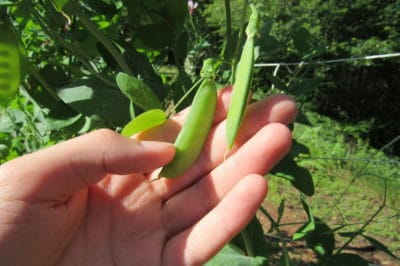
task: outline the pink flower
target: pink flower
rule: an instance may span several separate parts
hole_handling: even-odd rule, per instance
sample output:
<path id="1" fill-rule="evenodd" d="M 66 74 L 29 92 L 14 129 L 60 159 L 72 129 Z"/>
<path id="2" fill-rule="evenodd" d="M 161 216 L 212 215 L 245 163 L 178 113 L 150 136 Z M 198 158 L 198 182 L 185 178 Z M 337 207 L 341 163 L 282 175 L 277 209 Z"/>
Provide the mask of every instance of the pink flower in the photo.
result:
<path id="1" fill-rule="evenodd" d="M 198 7 L 198 2 L 193 2 L 192 0 L 188 0 L 188 8 L 189 14 L 192 14 L 194 10 Z"/>

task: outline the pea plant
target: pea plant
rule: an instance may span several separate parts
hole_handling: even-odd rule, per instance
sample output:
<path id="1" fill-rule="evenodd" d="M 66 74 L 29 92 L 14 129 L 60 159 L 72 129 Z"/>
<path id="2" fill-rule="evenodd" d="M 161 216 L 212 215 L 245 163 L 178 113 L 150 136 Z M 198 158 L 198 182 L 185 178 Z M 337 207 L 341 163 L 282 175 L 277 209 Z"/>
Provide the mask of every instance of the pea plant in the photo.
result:
<path id="1" fill-rule="evenodd" d="M 102 127 L 112 128 L 127 137 L 165 123 L 169 116 L 192 104 L 189 115 L 175 142 L 177 152 L 173 161 L 162 169 L 160 177 L 176 178 L 183 173 L 196 161 L 210 129 L 216 106 L 217 90 L 223 84 L 235 84 L 227 117 L 227 145 L 232 147 L 246 109 L 249 92 L 253 90 L 253 101 L 262 98 L 269 92 L 260 92 L 255 86 L 259 74 L 253 67 L 258 56 L 276 48 L 277 40 L 269 33 L 271 21 L 265 18 L 256 5 L 243 1 L 240 28 L 236 31 L 232 29 L 230 0 L 224 0 L 226 19 L 226 33 L 224 38 L 210 32 L 205 19 L 196 13 L 202 6 L 196 2 L 176 0 L 146 1 L 112 0 L 17 0 L 0 2 L 0 127 L 0 152 L 2 162 L 77 135 Z M 346 246 L 357 236 L 362 236 L 377 248 L 397 259 L 382 243 L 364 233 L 369 220 L 361 230 L 347 232 L 348 241 L 342 247 L 335 247 L 335 237 L 345 226 L 333 228 L 313 214 L 308 198 L 313 196 L 315 188 L 311 174 L 307 169 L 298 165 L 298 157 L 308 152 L 306 146 L 295 141 L 291 152 L 272 170 L 272 174 L 285 180 L 298 191 L 307 221 L 303 221 L 290 241 L 304 241 L 309 249 L 313 250 L 320 265 L 369 265 L 360 256 L 344 252 Z M 268 209 L 260 208 L 260 215 L 269 220 L 271 226 L 270 230 L 279 240 L 279 249 L 266 238 L 258 216 L 217 255 L 207 265 L 264 265 L 273 264 L 272 258 L 278 254 L 278 265 L 296 265 L 287 247 L 287 238 L 282 234 L 280 221 L 285 208 L 284 200 L 278 208 L 279 218 L 273 218 Z M 273 85 L 271 91 L 285 92 L 301 98 L 313 83 L 301 78 L 304 68 L 298 67 L 288 82 L 284 83 L 273 74 L 265 75 Z M 302 28 L 296 30 L 292 40 L 305 61 L 319 55 L 320 48 L 307 30 Z M 307 124 L 307 119 L 301 114 L 297 122 Z"/>

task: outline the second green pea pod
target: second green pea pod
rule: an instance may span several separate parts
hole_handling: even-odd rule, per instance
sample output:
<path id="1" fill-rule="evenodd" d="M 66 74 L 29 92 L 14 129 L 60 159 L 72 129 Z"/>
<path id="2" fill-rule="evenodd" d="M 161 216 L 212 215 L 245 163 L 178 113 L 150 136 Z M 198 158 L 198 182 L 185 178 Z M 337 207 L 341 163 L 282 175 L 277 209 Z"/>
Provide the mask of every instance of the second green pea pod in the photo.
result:
<path id="1" fill-rule="evenodd" d="M 188 115 L 182 129 L 181 130 L 178 135 L 174 145 L 176 150 L 175 156 L 171 162 L 162 169 L 159 175 L 161 177 L 174 178 L 183 175 L 197 160 L 201 152 L 213 122 L 217 101 L 217 91 L 215 83 L 213 80 L 206 78 L 201 84 L 194 98 Z"/>

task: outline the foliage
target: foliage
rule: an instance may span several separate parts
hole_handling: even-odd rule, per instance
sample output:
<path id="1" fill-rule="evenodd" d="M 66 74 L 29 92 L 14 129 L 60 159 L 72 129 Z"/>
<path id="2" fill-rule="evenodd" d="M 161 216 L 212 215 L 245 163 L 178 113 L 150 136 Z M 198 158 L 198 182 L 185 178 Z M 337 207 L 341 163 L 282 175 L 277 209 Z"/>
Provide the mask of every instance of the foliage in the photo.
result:
<path id="1" fill-rule="evenodd" d="M 400 130 L 399 122 L 400 112 L 399 106 L 400 96 L 398 88 L 400 84 L 399 59 L 373 60 L 355 60 L 337 64 L 323 64 L 324 60 L 342 58 L 363 57 L 367 55 L 395 53 L 400 51 L 400 18 L 399 14 L 400 6 L 400 1 L 375 1 L 371 0 L 341 1 L 323 1 L 319 0 L 299 1 L 260 0 L 256 1 L 266 18 L 270 19 L 271 23 L 265 30 L 269 32 L 268 45 L 271 49 L 266 53 L 261 53 L 258 61 L 289 62 L 311 61 L 317 58 L 320 64 L 304 65 L 302 71 L 297 75 L 314 79 L 318 78 L 319 83 L 310 90 L 308 101 L 315 111 L 327 115 L 340 121 L 352 123 L 369 122 L 370 126 L 368 132 L 363 132 L 363 137 L 369 140 L 372 145 L 378 148 L 386 144 L 399 134 Z M 217 10 L 221 10 L 223 6 L 222 1 L 214 1 L 206 11 L 207 21 L 213 25 L 221 25 L 223 18 Z M 279 68 L 279 77 L 285 84 L 293 78 L 293 73 L 297 73 L 292 66 Z M 238 13 L 242 1 L 236 0 L 231 3 L 232 13 Z M 395 143 L 387 152 L 394 154 L 400 154 L 400 143 Z M 257 81 L 259 85 L 269 84 L 273 81 L 265 76 Z M 233 27 L 237 26 L 241 18 L 238 14 L 233 18 Z M 300 44 L 297 37 L 306 38 L 307 42 Z"/>
<path id="2" fill-rule="evenodd" d="M 362 57 L 367 55 L 391 53 L 400 51 L 400 35 L 398 30 L 400 26 L 399 13 L 400 1 L 384 1 L 358 0 L 356 1 L 297 1 L 289 3 L 284 1 L 269 1 L 272 6 L 268 14 L 274 17 L 273 33 L 284 38 L 298 25 L 303 25 L 327 48 L 323 57 L 328 59 L 335 58 Z M 400 128 L 398 123 L 400 111 L 399 107 L 400 95 L 397 89 L 399 85 L 399 60 L 360 60 L 353 62 L 319 67 L 315 73 L 323 82 L 313 95 L 312 102 L 314 110 L 345 122 L 358 123 L 364 121 L 369 121 L 371 125 L 370 131 L 364 133 L 364 137 L 368 138 L 372 145 L 379 148 L 387 143 L 400 133 Z M 399 154 L 400 148 L 399 144 L 394 144 L 388 152 Z M 279 56 L 284 56 L 285 52 L 282 52 Z"/>
<path id="3" fill-rule="evenodd" d="M 234 71 L 241 51 L 249 1 L 245 0 L 205 2 L 189 12 L 185 1 L 172 0 L 150 1 L 104 0 L 100 1 L 54 0 L 20 0 L 12 2 L 0 2 L 0 25 L 8 24 L 19 35 L 25 49 L 19 49 L 21 81 L 19 93 L 0 110 L 0 153 L 2 162 L 100 127 L 109 127 L 119 132 L 134 117 L 145 117 L 144 123 L 162 123 L 166 117 L 148 117 L 144 111 L 155 108 L 173 113 L 189 105 L 193 96 L 191 92 L 198 84 L 202 62 L 207 58 L 215 58 L 214 72 L 217 81 L 223 85 L 234 80 Z M 337 104 L 322 87 L 338 89 L 334 84 L 347 84 L 350 89 L 356 74 L 377 79 L 373 85 L 382 87 L 390 97 L 396 94 L 390 91 L 399 81 L 387 82 L 388 77 L 374 77 L 370 72 L 382 74 L 387 64 L 363 63 L 344 68 L 340 65 L 330 67 L 311 64 L 324 56 L 348 56 L 361 55 L 367 52 L 386 52 L 398 49 L 398 20 L 390 21 L 398 1 L 392 1 L 389 5 L 379 2 L 378 15 L 385 19 L 375 24 L 374 2 L 368 0 L 348 1 L 254 1 L 263 15 L 263 22 L 257 38 L 257 60 L 302 61 L 310 64 L 301 64 L 284 70 L 278 65 L 272 73 L 260 68 L 254 70 L 253 100 L 260 99 L 271 93 L 286 93 L 294 96 L 302 106 L 324 111 L 322 106 L 334 106 L 333 111 L 341 110 L 346 116 L 361 118 L 342 108 L 347 103 Z M 329 169 L 333 165 L 327 160 L 317 160 L 315 156 L 324 157 L 327 153 L 335 159 L 335 164 L 359 170 L 357 163 L 348 159 L 348 149 L 340 144 L 355 140 L 357 155 L 369 158 L 370 151 L 360 137 L 360 132 L 368 132 L 376 126 L 392 126 L 391 122 L 383 123 L 380 116 L 364 117 L 357 127 L 349 125 L 341 129 L 340 133 L 327 131 L 316 123 L 309 123 L 313 115 L 301 113 L 294 128 L 294 134 L 299 127 L 309 128 L 312 138 L 297 135 L 292 149 L 286 158 L 270 172 L 291 190 L 291 195 L 297 195 L 306 218 L 292 237 L 297 240 L 304 240 L 309 248 L 314 251 L 320 264 L 353 263 L 366 264 L 362 258 L 342 251 L 357 237 L 363 237 L 374 246 L 395 257 L 387 247 L 367 234 L 367 228 L 381 211 L 381 207 L 357 227 L 344 223 L 340 231 L 314 212 L 312 200 L 321 188 L 316 169 Z M 256 218 L 211 261 L 209 265 L 235 264 L 266 265 L 272 260 L 273 246 L 266 241 L 260 221 Z M 281 220 L 286 207 L 284 199 L 280 202 L 277 219 L 262 209 L 262 213 L 271 223 L 270 231 L 281 241 L 279 265 L 294 265 L 287 247 L 287 239 L 283 236 Z M 377 168 L 383 172 L 373 172 L 375 165 L 361 166 L 363 171 L 355 174 L 357 181 L 370 176 L 384 176 L 384 190 L 375 192 L 385 196 L 382 206 L 386 206 L 386 194 L 394 195 L 393 203 L 399 196 L 387 188 L 390 178 L 398 176 L 398 171 L 388 172 L 388 167 Z M 345 228 L 347 240 L 338 247 L 335 242 Z M 360 31 L 358 19 L 365 19 L 366 29 Z M 335 83 L 340 74 L 347 75 L 342 82 Z M 375 100 L 383 101 L 388 98 L 374 94 Z M 361 89 L 368 82 L 365 78 L 359 85 Z M 375 154 L 385 159 L 382 151 Z M 321 139 L 318 134 L 323 134 L 327 139 Z M 398 64 L 393 63 L 392 68 L 398 68 Z"/>
<path id="4" fill-rule="evenodd" d="M 307 143 L 308 152 L 296 158 L 300 166 L 310 170 L 315 184 L 315 195 L 308 200 L 314 215 L 320 219 L 318 223 L 322 223 L 334 229 L 332 233 L 338 246 L 343 245 L 350 235 L 355 237 L 355 241 L 359 243 L 363 239 L 367 247 L 368 243 L 362 234 L 376 238 L 388 245 L 397 255 L 400 249 L 398 243 L 398 222 L 399 204 L 398 204 L 400 184 L 398 178 L 400 174 L 398 157 L 390 157 L 386 155 L 382 151 L 371 148 L 360 138 L 350 141 L 344 136 L 350 125 L 343 124 L 311 112 L 305 112 L 312 126 L 308 126 L 296 123 L 293 132 L 295 139 L 302 143 Z M 270 175 L 270 186 L 271 190 L 268 200 L 278 205 L 284 200 L 286 209 L 290 210 L 303 208 L 301 202 L 293 189 L 287 186 L 287 182 Z M 282 230 L 288 227 L 300 227 L 297 210 L 293 216 L 285 218 L 281 223 Z M 368 231 L 361 232 L 362 228 L 369 219 Z"/>

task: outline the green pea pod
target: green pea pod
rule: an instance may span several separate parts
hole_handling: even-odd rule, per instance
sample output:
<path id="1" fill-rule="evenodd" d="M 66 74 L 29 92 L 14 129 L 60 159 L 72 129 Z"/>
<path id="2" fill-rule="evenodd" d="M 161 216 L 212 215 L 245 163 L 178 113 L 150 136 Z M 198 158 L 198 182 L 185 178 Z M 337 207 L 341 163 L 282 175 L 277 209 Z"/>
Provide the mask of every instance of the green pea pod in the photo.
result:
<path id="1" fill-rule="evenodd" d="M 152 109 L 150 110 L 145 112 L 139 115 L 129 122 L 123 129 L 121 133 L 121 135 L 128 137 L 129 137 L 135 134 L 155 127 L 161 125 L 167 121 L 167 119 L 166 115 L 164 111 L 160 109 Z"/>
<path id="2" fill-rule="evenodd" d="M 175 142 L 175 156 L 171 162 L 162 169 L 159 176 L 161 177 L 174 178 L 179 176 L 186 172 L 193 164 L 199 156 L 205 141 L 211 128 L 216 107 L 217 97 L 217 92 L 215 82 L 209 79 L 205 79 L 200 86 L 193 100 L 192 106 L 183 127 L 179 133 Z"/>
<path id="3" fill-rule="evenodd" d="M 251 85 L 254 63 L 254 38 L 259 28 L 260 21 L 259 14 L 254 5 L 250 5 L 252 11 L 246 31 L 247 38 L 239 61 L 237 67 L 234 84 L 227 116 L 226 133 L 227 142 L 230 149 L 233 145 L 244 115 Z"/>
<path id="4" fill-rule="evenodd" d="M 21 67 L 20 44 L 17 35 L 8 23 L 0 20 L 0 104 L 6 105 L 17 93 L 20 82 L 21 76 Z"/>

